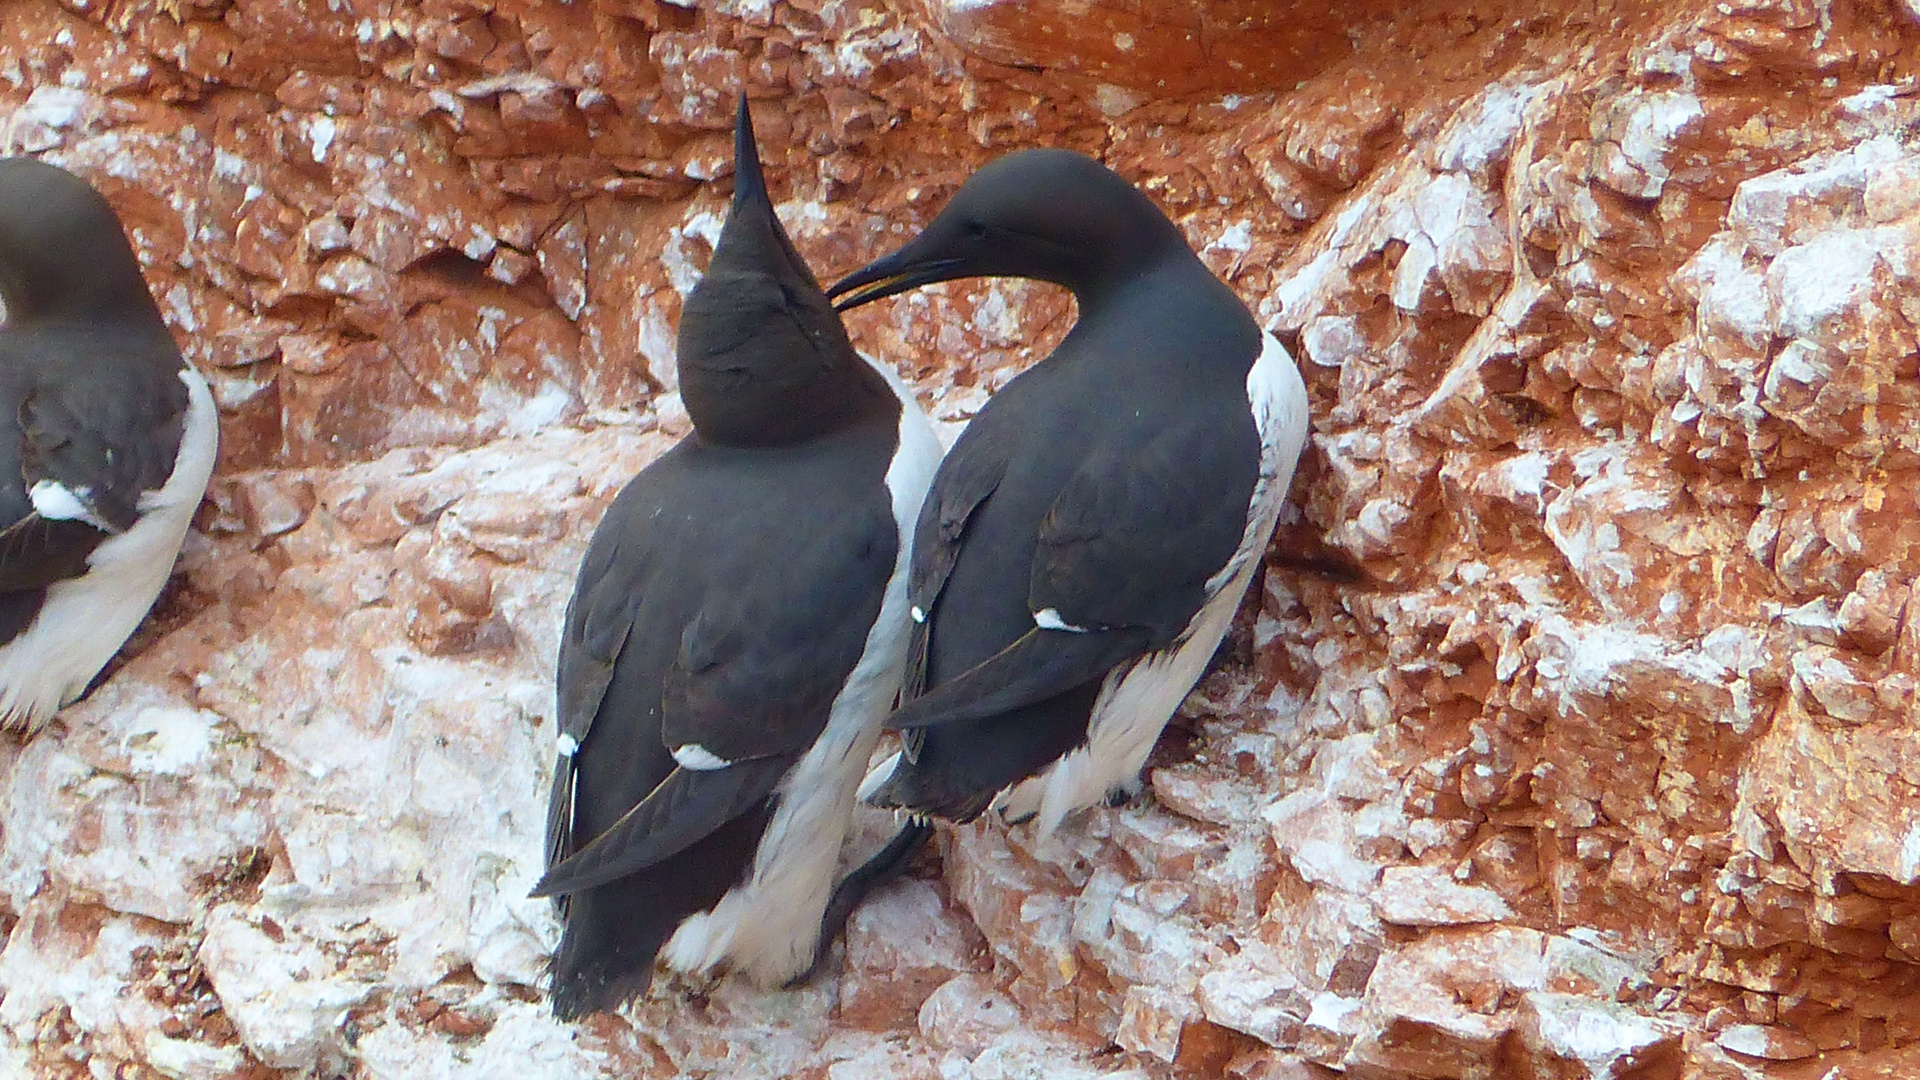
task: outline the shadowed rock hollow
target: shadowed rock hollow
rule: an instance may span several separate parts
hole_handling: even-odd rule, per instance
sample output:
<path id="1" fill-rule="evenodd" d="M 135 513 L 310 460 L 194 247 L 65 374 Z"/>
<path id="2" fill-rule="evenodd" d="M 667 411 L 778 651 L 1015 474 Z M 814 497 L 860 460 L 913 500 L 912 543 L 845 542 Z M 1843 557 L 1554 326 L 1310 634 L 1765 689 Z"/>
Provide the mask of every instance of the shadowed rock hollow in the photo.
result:
<path id="1" fill-rule="evenodd" d="M 32 743 L 0 749 L 0 1074 L 28 1077 L 664 1077 L 959 1078 L 1896 1077 L 1920 1071 L 1920 599 L 1920 17 L 1911 0 L 1742 0 L 1567 4 L 858 0 L 301 3 L 290 0 L 10 0 L 0 8 L 0 142 L 87 175 L 123 214 L 166 315 L 221 401 L 226 452 L 174 588 L 113 679 Z M 796 243 L 826 278 L 894 246 L 985 160 L 1020 145 L 1065 145 L 1097 155 L 1151 193 L 1302 362 L 1316 418 L 1288 517 L 1226 655 L 1161 743 L 1146 798 L 1079 818 L 1051 848 L 986 822 L 945 835 L 937 864 L 858 913 L 828 978 L 802 993 L 759 995 L 733 983 L 567 1028 L 547 1018 L 537 988 L 556 923 L 526 892 L 538 873 L 558 622 L 586 536 L 614 490 L 686 429 L 673 384 L 673 327 L 723 218 L 732 94 L 753 96 L 770 179 Z M 851 316 L 856 342 L 901 368 L 939 418 L 956 426 L 1069 324 L 1062 293 L 1014 283 L 941 286 Z M 1302 555 L 1355 565 L 1351 582 L 1301 570 Z"/>

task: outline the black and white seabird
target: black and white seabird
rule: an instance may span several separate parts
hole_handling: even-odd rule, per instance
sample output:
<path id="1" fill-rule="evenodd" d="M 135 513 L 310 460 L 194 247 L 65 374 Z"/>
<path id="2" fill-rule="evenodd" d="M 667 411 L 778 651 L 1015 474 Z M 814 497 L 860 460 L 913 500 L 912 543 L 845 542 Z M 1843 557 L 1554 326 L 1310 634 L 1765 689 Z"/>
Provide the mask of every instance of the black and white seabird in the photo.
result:
<path id="1" fill-rule="evenodd" d="M 216 408 L 206 382 L 183 358 L 160 314 L 119 221 L 106 200 L 80 177 L 31 158 L 0 159 L 0 511 L 0 727 L 34 731 L 83 692 L 147 614 L 168 578 L 194 511 L 204 494 L 219 445 Z"/>
<path id="2" fill-rule="evenodd" d="M 1138 788 L 1140 770 L 1165 723 L 1206 668 L 1260 562 L 1308 432 L 1307 393 L 1291 357 L 1196 256 L 1175 226 L 1139 191 L 1095 161 L 1065 150 L 1028 150 L 997 159 L 969 179 L 922 233 L 900 249 L 833 285 L 841 311 L 932 282 L 975 276 L 1015 276 L 1065 285 L 1077 298 L 1078 320 L 1054 353 L 1010 381 L 974 418 L 943 461 L 917 522 L 910 582 L 912 637 L 904 703 L 886 724 L 902 730 L 905 750 L 877 766 L 861 790 L 869 802 L 923 816 L 966 820 L 995 805 L 1012 821 L 1036 815 L 1044 836 L 1075 810 Z"/>
<path id="3" fill-rule="evenodd" d="M 703 973 L 725 965 L 764 985 L 783 982 L 812 965 L 857 787 L 903 676 L 908 632 L 906 574 L 912 524 L 942 451 L 925 416 L 897 380 L 857 354 L 820 286 L 783 232 L 765 188 L 744 98 L 736 121 L 736 191 L 710 265 L 684 306 L 677 351 L 680 389 L 694 432 L 635 477 L 613 502 L 590 543 L 566 617 L 558 669 L 560 749 L 549 818 L 549 869 L 534 894 L 561 896 L 565 931 L 553 967 L 554 1012 L 565 1019 L 613 1007 L 647 988 L 657 956 L 676 972 Z"/>

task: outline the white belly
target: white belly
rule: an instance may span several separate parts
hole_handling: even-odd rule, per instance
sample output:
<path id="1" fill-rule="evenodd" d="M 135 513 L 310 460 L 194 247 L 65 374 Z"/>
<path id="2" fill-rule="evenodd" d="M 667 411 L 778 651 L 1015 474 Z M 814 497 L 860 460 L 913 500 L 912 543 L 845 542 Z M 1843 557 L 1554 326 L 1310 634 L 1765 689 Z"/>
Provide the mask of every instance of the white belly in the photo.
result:
<path id="1" fill-rule="evenodd" d="M 140 496 L 140 518 L 130 529 L 101 543 L 90 555 L 86 574 L 50 586 L 40 612 L 26 630 L 0 649 L 0 726 L 33 732 L 79 695 L 126 641 L 154 603 L 170 574 L 189 523 L 204 494 L 218 450 L 218 414 L 205 380 L 190 367 L 179 374 L 189 391 L 189 404 L 175 465 L 163 487 Z"/>

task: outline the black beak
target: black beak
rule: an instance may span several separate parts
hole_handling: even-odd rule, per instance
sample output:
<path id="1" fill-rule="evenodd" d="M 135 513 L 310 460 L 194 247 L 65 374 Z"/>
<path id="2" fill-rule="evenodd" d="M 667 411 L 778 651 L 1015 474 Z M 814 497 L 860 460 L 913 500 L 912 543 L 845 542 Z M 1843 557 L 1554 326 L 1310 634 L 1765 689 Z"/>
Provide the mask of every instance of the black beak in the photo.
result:
<path id="1" fill-rule="evenodd" d="M 841 312 L 924 285 L 969 275 L 963 267 L 964 260 L 955 258 L 918 262 L 910 254 L 910 248 L 906 248 L 871 263 L 837 282 L 826 291 L 829 298 L 848 294 L 834 304 L 835 310 Z"/>

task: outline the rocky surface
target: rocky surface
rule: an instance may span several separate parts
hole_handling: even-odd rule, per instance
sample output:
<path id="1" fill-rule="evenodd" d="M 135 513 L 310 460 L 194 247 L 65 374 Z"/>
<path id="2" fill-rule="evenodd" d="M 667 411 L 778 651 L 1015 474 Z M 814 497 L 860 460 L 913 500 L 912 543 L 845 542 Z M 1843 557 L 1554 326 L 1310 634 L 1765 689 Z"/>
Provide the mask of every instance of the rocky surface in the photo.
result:
<path id="1" fill-rule="evenodd" d="M 1391 3 L 789 0 L 367 3 L 363 0 L 10 0 L 0 21 L 0 143 L 82 171 L 120 208 L 167 315 L 223 405 L 224 458 L 175 587 L 110 681 L 36 740 L 0 749 L 0 1075 L 31 1077 L 712 1077 L 927 1078 L 1894 1077 L 1920 1072 L 1920 599 L 1920 11 L 1908 0 L 1690 0 L 1541 6 L 1478 0 Z M 753 95 L 770 176 L 800 247 L 828 277 L 893 246 L 978 164 L 1017 145 L 1067 145 L 1097 154 L 1154 195 L 1302 361 L 1316 415 L 1292 510 L 1222 666 L 1189 700 L 1135 805 L 1085 815 L 1048 846 L 991 822 L 949 832 L 916 877 L 858 913 L 830 976 L 798 994 L 686 987 L 573 1028 L 547 1018 L 537 988 L 555 923 L 525 892 L 538 870 L 557 623 L 586 534 L 617 486 L 685 429 L 673 390 L 672 329 L 725 205 L 730 95 Z M 940 287 L 856 314 L 855 338 L 904 372 L 953 426 L 1066 326 L 1070 305 L 1050 288 L 1007 283 Z"/>

